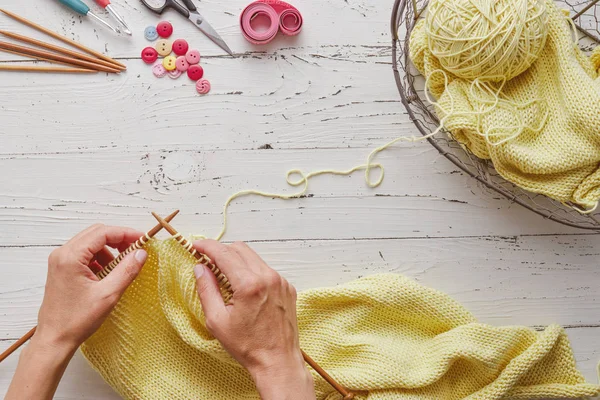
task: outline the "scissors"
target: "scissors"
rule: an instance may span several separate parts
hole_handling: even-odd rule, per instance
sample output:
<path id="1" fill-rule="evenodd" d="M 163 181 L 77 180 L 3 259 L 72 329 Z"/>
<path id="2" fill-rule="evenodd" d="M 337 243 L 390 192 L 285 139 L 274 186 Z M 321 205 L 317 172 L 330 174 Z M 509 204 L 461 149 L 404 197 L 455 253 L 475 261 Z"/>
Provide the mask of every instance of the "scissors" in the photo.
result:
<path id="1" fill-rule="evenodd" d="M 233 53 L 221 37 L 207 21 L 199 13 L 192 0 L 181 0 L 182 4 L 176 0 L 141 0 L 142 3 L 149 9 L 157 14 L 162 15 L 167 8 L 172 8 L 182 15 L 187 18 L 210 39 L 229 54 L 234 57 Z"/>

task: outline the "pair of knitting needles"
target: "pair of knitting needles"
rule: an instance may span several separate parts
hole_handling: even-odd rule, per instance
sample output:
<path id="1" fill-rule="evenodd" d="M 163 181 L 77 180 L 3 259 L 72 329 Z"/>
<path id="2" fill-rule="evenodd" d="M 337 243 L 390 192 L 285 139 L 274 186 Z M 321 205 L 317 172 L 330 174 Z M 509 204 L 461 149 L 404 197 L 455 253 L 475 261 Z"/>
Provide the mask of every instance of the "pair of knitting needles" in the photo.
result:
<path id="1" fill-rule="evenodd" d="M 177 210 L 164 219 L 154 212 L 151 214 L 156 218 L 159 223 L 120 254 L 100 271 L 95 275 L 100 279 L 105 278 L 123 259 L 128 254 L 145 246 L 147 242 L 163 229 L 170 233 L 181 245 L 184 248 L 202 264 L 206 265 L 216 276 L 225 302 L 229 301 L 233 294 L 229 281 L 214 263 L 205 255 L 196 251 L 193 247 L 192 243 L 186 239 L 168 223 L 180 212 Z M 342 386 L 324 370 L 309 356 L 301 349 L 304 360 L 308 364 L 326 381 L 337 391 L 343 396 L 343 400 L 351 400 L 356 396 Z M 35 327 L 16 342 L 0 355 L 0 362 L 5 359 L 31 338 L 34 334 L 37 327 Z"/>
<path id="2" fill-rule="evenodd" d="M 1 12 L 13 19 L 83 51 L 84 53 L 75 51 L 12 32 L 0 30 L 0 34 L 6 37 L 35 46 L 31 47 L 8 42 L 0 41 L 0 51 L 38 60 L 68 66 L 68 68 L 53 66 L 0 65 L 0 70 L 13 71 L 40 72 L 85 73 L 94 73 L 98 72 L 119 73 L 126 69 L 125 65 L 101 53 L 88 48 L 66 37 L 52 31 L 7 10 L 0 9 Z"/>

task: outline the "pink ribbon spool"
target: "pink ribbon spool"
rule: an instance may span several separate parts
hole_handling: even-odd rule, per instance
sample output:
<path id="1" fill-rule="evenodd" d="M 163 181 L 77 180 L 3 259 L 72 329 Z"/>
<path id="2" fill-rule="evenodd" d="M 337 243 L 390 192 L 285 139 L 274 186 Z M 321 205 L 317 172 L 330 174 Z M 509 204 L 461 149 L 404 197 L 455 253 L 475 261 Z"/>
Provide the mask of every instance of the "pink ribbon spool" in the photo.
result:
<path id="1" fill-rule="evenodd" d="M 278 0 L 258 0 L 247 6 L 242 13 L 240 19 L 240 23 L 243 35 L 249 42 L 257 45 L 266 44 L 273 40 L 279 30 L 285 35 L 292 36 L 297 35 L 301 31 L 303 20 L 299 11 L 291 5 L 285 2 Z M 270 22 L 269 28 L 261 32 L 255 30 L 251 25 L 252 20 L 259 16 L 265 16 Z"/>

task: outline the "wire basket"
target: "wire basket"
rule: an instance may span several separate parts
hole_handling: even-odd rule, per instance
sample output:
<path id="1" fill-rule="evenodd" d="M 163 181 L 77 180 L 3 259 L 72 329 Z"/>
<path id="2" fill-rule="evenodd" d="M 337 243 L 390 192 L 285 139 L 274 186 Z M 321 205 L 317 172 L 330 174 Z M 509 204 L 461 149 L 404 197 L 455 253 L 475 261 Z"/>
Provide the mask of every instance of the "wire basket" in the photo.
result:
<path id="1" fill-rule="evenodd" d="M 427 139 L 438 151 L 462 170 L 482 184 L 484 189 L 498 193 L 510 200 L 548 219 L 573 227 L 590 230 L 600 230 L 600 210 L 594 213 L 584 215 L 565 205 L 540 194 L 536 194 L 522 189 L 501 177 L 490 160 L 479 159 L 467 149 L 454 140 L 448 131 L 442 130 L 439 134 Z M 426 8 L 428 0 L 396 0 L 391 18 L 393 71 L 401 99 L 411 119 L 422 135 L 428 135 L 440 125 L 432 105 L 427 102 L 425 96 L 425 80 L 415 68 L 409 58 L 409 40 L 412 30 Z M 587 53 L 600 43 L 600 7 L 599 0 L 586 1 L 564 0 L 556 2 L 559 7 L 570 10 L 578 29 L 582 33 L 579 43 L 581 49 Z"/>

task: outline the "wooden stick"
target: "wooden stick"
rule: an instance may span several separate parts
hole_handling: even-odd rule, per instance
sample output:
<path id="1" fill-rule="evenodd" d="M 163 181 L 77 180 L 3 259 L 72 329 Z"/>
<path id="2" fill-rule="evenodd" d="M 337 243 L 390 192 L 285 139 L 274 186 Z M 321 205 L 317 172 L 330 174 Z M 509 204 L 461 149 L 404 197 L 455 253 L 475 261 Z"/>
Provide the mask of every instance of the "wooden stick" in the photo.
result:
<path id="1" fill-rule="evenodd" d="M 74 51 L 58 46 L 31 38 L 18 34 L 2 30 L 0 30 L 0 34 L 11 38 L 50 50 L 73 57 L 79 59 L 98 64 L 114 69 L 115 68 L 122 70 L 124 70 L 124 67 L 116 67 L 115 64 L 109 63 L 109 62 Z"/>
<path id="2" fill-rule="evenodd" d="M 32 72 L 44 72 L 67 73 L 98 73 L 98 71 L 89 69 L 77 68 L 54 67 L 52 66 L 36 66 L 14 65 L 4 65 L 0 64 L 0 71 L 9 71 Z"/>
<path id="3" fill-rule="evenodd" d="M 354 393 L 350 392 L 336 381 L 324 370 L 307 354 L 302 350 L 301 350 L 304 360 L 322 377 L 336 390 L 343 396 L 343 400 L 350 400 L 354 399 L 355 395 Z"/>
<path id="4" fill-rule="evenodd" d="M 231 299 L 233 291 L 232 292 L 231 286 L 227 278 L 213 262 L 205 255 L 196 251 L 188 241 L 180 234 L 164 219 L 154 212 L 151 213 L 163 227 L 168 232 L 176 237 L 181 245 L 202 264 L 206 265 L 215 275 L 219 284 L 220 289 L 226 303 Z"/>
<path id="5" fill-rule="evenodd" d="M 54 53 L 29 47 L 17 45 L 11 43 L 0 41 L 0 48 L 10 50 L 17 51 L 28 54 L 28 55 L 39 56 L 59 61 L 65 62 L 82 67 L 95 70 L 114 73 L 119 73 L 122 71 L 116 68 L 105 67 L 105 66 L 74 58 L 64 56 Z"/>
<path id="6" fill-rule="evenodd" d="M 343 400 L 350 400 L 354 399 L 355 395 L 347 390 L 336 381 L 325 371 L 309 356 L 305 352 L 301 350 L 304 360 L 308 364 L 326 381 L 343 396 Z M 179 241 L 184 248 L 198 259 L 203 264 L 207 265 L 214 272 L 212 265 L 214 266 L 206 255 L 199 253 L 191 247 L 192 246 L 184 239 Z M 154 212 L 151 214 L 160 222 L 164 229 L 176 237 L 181 236 L 167 221 Z M 218 280 L 220 281 L 219 276 L 217 276 Z M 214 267 L 218 270 L 218 267 Z"/>
<path id="7" fill-rule="evenodd" d="M 0 355 L 0 363 L 25 343 L 33 336 L 37 329 L 37 326 L 33 328 L 17 341 L 14 343 L 6 350 L 1 354 Z"/>
<path id="8" fill-rule="evenodd" d="M 37 327 L 36 326 L 6 350 L 0 354 L 0 363 L 25 343 L 33 336 L 36 331 Z M 139 239 L 142 240 L 148 237 L 152 237 L 156 235 L 164 227 L 160 224 L 158 224 Z M 170 221 L 180 212 L 177 210 L 165 218 Z M 125 251 L 120 254 L 126 253 L 129 249 L 133 247 L 133 245 Z M 97 276 L 101 274 L 106 269 L 103 269 Z"/>
<path id="9" fill-rule="evenodd" d="M 64 62 L 54 60 L 40 56 L 35 56 L 24 53 L 18 51 L 14 51 L 0 48 L 0 51 L 17 55 L 24 57 L 29 58 L 36 60 L 44 61 L 55 64 L 66 65 L 72 67 L 77 67 L 76 65 Z"/>
<path id="10" fill-rule="evenodd" d="M 93 50 L 82 45 L 66 37 L 56 33 L 44 27 L 26 19 L 18 15 L 8 11 L 0 8 L 0 12 L 22 23 L 46 34 L 52 37 L 77 48 L 85 52 L 108 62 L 114 64 L 118 67 L 126 68 L 126 66 L 109 57 L 108 57 L 101 53 Z"/>

